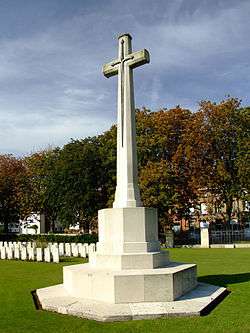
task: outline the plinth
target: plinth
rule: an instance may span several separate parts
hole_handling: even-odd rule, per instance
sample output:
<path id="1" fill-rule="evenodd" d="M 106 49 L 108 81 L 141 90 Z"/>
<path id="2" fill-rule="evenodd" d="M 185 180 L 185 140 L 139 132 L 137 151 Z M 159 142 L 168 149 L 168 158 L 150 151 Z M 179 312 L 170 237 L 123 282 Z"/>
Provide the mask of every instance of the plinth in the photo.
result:
<path id="1" fill-rule="evenodd" d="M 169 260 L 168 251 L 161 251 L 158 236 L 157 210 L 152 208 L 137 207 L 133 208 L 120 208 L 104 209 L 99 211 L 99 241 L 96 252 L 90 254 L 89 263 L 63 267 L 63 284 L 37 290 L 37 296 L 43 309 L 79 316 L 85 318 L 106 321 L 151 318 L 172 315 L 199 315 L 211 303 L 225 293 L 226 289 L 204 284 L 197 284 L 195 264 L 176 263 Z M 193 304 L 189 300 L 194 295 Z"/>

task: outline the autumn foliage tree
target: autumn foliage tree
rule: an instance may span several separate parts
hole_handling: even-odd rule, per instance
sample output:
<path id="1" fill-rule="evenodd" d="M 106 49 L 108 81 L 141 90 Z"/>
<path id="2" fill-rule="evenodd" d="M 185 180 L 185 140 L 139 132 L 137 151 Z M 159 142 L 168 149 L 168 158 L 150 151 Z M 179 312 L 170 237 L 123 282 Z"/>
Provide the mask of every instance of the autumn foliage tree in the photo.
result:
<path id="1" fill-rule="evenodd" d="M 151 112 L 145 108 L 137 112 L 137 134 L 138 150 L 140 173 L 140 184 L 143 202 L 144 204 L 158 208 L 161 229 L 167 223 L 170 228 L 175 218 L 180 219 L 189 216 L 190 211 L 189 209 L 192 203 L 195 198 L 195 194 L 189 182 L 188 173 L 183 169 L 181 164 L 177 165 L 175 157 L 179 146 L 182 144 L 183 134 L 188 123 L 192 116 L 190 111 L 177 106 L 175 109 L 164 109 L 157 112 Z"/>
<path id="2" fill-rule="evenodd" d="M 23 199 L 25 195 L 29 192 L 29 182 L 28 171 L 22 159 L 18 159 L 11 155 L 0 155 L 0 221 L 4 223 L 4 230 L 7 234 L 8 230 L 8 225 L 9 223 L 18 221 L 19 218 L 24 217 L 29 213 L 29 209 L 24 203 Z"/>
<path id="3" fill-rule="evenodd" d="M 183 133 L 183 142 L 178 148 L 176 156 L 176 160 L 179 165 L 183 165 L 188 175 L 192 187 L 196 189 L 197 193 L 201 190 L 213 195 L 221 205 L 225 204 L 226 208 L 226 212 L 225 221 L 229 222 L 231 220 L 233 204 L 234 199 L 239 199 L 242 195 L 242 186 L 240 182 L 239 163 L 240 156 L 239 152 L 242 148 L 242 136 L 246 129 L 245 127 L 244 112 L 239 108 L 240 104 L 239 100 L 233 98 L 229 98 L 218 104 L 207 101 L 202 101 L 198 112 L 193 114 Z"/>

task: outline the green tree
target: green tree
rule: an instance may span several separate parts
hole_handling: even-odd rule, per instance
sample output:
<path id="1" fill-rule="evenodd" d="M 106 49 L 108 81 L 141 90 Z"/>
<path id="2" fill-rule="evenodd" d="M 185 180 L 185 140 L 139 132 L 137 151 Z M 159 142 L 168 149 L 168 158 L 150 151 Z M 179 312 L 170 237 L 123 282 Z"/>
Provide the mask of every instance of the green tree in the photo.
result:
<path id="1" fill-rule="evenodd" d="M 55 193 L 53 192 L 54 188 L 55 176 L 57 168 L 56 167 L 59 156 L 60 148 L 56 148 L 54 149 L 47 149 L 33 154 L 25 158 L 24 160 L 28 170 L 28 175 L 31 186 L 31 190 L 26 192 L 23 201 L 31 212 L 40 212 L 45 214 L 46 218 L 46 229 L 53 231 L 54 229 L 54 222 L 56 221 L 58 214 L 57 197 Z"/>

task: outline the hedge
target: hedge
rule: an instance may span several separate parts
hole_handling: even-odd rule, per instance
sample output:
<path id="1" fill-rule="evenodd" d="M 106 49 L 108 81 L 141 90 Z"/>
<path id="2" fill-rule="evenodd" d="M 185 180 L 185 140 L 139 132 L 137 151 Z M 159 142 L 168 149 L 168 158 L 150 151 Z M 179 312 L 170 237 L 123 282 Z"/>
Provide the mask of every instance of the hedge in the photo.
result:
<path id="1" fill-rule="evenodd" d="M 38 242 L 47 242 L 68 243 L 96 243 L 98 240 L 98 236 L 95 234 L 74 235 L 54 234 L 39 234 L 35 235 L 27 234 L 0 234 L 0 241 L 25 242 L 33 242 L 31 241 Z"/>

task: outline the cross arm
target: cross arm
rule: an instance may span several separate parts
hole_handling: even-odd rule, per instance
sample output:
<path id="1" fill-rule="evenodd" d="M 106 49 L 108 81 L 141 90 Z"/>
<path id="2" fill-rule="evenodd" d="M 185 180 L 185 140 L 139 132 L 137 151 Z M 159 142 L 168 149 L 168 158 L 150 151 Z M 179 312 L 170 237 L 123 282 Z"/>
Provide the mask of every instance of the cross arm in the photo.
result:
<path id="1" fill-rule="evenodd" d="M 109 78 L 110 77 L 118 74 L 118 67 L 119 61 L 118 59 L 103 65 L 102 70 L 103 73 L 105 77 Z"/>
<path id="2" fill-rule="evenodd" d="M 150 62 L 150 57 L 149 52 L 145 49 L 143 49 L 143 50 L 135 52 L 129 55 L 133 59 L 129 60 L 129 65 L 131 68 L 135 68 L 140 66 L 142 65 Z"/>

